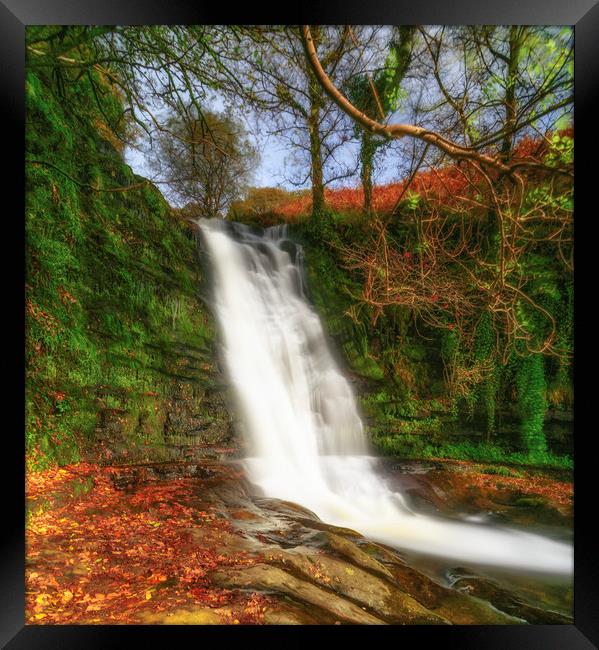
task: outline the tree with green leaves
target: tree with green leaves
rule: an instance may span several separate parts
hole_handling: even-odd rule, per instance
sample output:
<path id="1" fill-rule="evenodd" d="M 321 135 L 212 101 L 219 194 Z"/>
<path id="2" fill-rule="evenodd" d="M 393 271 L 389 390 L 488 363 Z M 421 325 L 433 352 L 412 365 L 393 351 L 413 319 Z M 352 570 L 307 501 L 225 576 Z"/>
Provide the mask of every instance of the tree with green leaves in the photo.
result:
<path id="1" fill-rule="evenodd" d="M 137 136 L 142 135 L 150 140 L 159 132 L 170 133 L 165 115 L 177 115 L 189 122 L 202 119 L 209 93 L 224 83 L 240 86 L 231 71 L 222 64 L 220 54 L 221 46 L 235 28 L 199 25 L 187 26 L 29 26 L 26 33 L 27 68 L 52 80 L 50 89 L 75 112 L 82 110 L 76 98 L 70 95 L 75 81 L 85 76 L 91 85 L 97 110 L 102 114 L 104 126 L 122 146 L 135 145 Z M 109 111 L 110 96 L 115 96 L 118 100 Z M 85 120 L 86 114 L 79 114 L 76 119 Z M 170 136 L 177 139 L 178 133 L 171 130 Z"/>

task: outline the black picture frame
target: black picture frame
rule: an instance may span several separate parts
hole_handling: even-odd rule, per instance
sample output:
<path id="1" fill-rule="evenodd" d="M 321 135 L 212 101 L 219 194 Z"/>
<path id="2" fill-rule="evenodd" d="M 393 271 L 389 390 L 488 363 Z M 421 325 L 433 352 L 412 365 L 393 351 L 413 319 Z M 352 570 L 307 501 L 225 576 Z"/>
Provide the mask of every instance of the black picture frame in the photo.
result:
<path id="1" fill-rule="evenodd" d="M 4 365 L 9 391 L 5 391 L 2 448 L 7 454 L 0 470 L 3 480 L 1 556 L 0 643 L 6 648 L 81 648 L 130 647 L 132 643 L 177 643 L 189 637 L 195 642 L 216 640 L 243 644 L 275 640 L 303 648 L 312 638 L 335 642 L 353 640 L 360 645 L 387 641 L 395 643 L 437 643 L 464 648 L 512 648 L 573 650 L 599 647 L 599 555 L 592 531 L 594 505 L 592 437 L 591 385 L 581 379 L 594 341 L 583 339 L 582 309 L 589 298 L 582 279 L 592 277 L 589 262 L 593 262 L 593 236 L 586 232 L 593 220 L 593 186 L 595 149 L 599 143 L 594 122 L 599 88 L 599 0 L 526 0 L 483 3 L 472 0 L 368 0 L 346 0 L 312 8 L 302 2 L 284 7 L 285 13 L 252 3 L 236 7 L 190 0 L 150 1 L 106 0 L 0 0 L 0 65 L 3 118 L 4 161 L 8 164 L 3 179 L 4 230 L 6 234 L 4 283 L 5 319 L 10 329 L 1 340 L 3 361 L 13 352 L 14 366 Z M 295 629 L 278 627 L 114 626 L 24 626 L 24 394 L 25 372 L 23 365 L 24 327 L 24 218 L 24 32 L 27 24 L 221 24 L 232 22 L 250 24 L 541 24 L 575 26 L 575 147 L 576 283 L 575 316 L 576 330 L 575 393 L 575 602 L 574 625 L 500 626 L 392 626 L 386 630 L 370 627 L 303 627 Z M 12 209 L 5 209 L 10 196 Z"/>

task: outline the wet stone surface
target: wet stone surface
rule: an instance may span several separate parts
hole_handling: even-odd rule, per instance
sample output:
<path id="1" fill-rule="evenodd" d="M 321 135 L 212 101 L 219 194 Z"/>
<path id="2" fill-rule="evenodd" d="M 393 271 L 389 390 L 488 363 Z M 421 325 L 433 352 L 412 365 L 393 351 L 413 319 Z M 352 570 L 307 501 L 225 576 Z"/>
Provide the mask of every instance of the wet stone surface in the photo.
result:
<path id="1" fill-rule="evenodd" d="M 254 496 L 237 463 L 207 458 L 185 463 L 157 463 L 114 468 L 108 488 L 140 504 L 135 509 L 143 516 L 148 490 L 155 486 L 161 490 L 180 484 L 188 487 L 180 506 L 203 515 L 199 520 L 190 515 L 173 538 L 184 540 L 191 557 L 206 556 L 217 559 L 206 569 L 197 598 L 187 598 L 190 582 L 173 568 L 152 591 L 147 604 L 139 603 L 125 621 L 149 624 L 222 624 L 238 622 L 272 624 L 522 624 L 571 623 L 571 586 L 547 586 L 541 581 L 502 579 L 468 566 L 439 567 L 367 539 L 355 531 L 329 525 L 298 504 Z M 448 488 L 467 482 L 467 474 L 433 466 L 408 472 L 405 467 L 390 473 L 388 478 L 407 490 L 413 500 L 437 513 L 488 505 L 493 494 L 489 485 L 473 498 L 470 490 L 457 490 L 457 496 Z M 28 572 L 40 573 L 51 555 L 53 571 L 68 558 L 49 546 L 29 561 Z M 74 623 L 109 623 L 97 615 L 84 613 Z M 115 516 L 99 507 L 93 517 Z M 567 512 L 561 511 L 561 526 L 567 529 Z M 71 500 L 89 497 L 69 491 Z M 178 492 L 168 492 L 171 508 Z M 99 561 L 103 561 L 102 549 L 97 550 Z"/>
<path id="2" fill-rule="evenodd" d="M 243 480 L 217 481 L 203 493 L 203 508 L 210 501 L 232 525 L 235 536 L 218 540 L 216 551 L 245 550 L 259 561 L 254 566 L 232 570 L 227 568 L 214 573 L 212 579 L 217 586 L 265 592 L 276 602 L 267 618 L 275 620 L 291 618 L 298 623 L 314 620 L 350 623 L 435 624 L 486 624 L 567 623 L 572 620 L 568 615 L 527 602 L 521 594 L 514 594 L 491 578 L 479 575 L 463 567 L 447 572 L 446 585 L 442 585 L 407 563 L 405 555 L 384 545 L 370 541 L 353 531 L 328 525 L 299 505 L 279 500 L 252 496 L 250 486 Z M 404 464 L 394 478 L 403 485 L 418 477 L 409 492 L 416 502 L 428 501 L 435 512 L 448 511 L 450 506 L 444 499 L 446 492 L 436 484 L 437 475 L 446 471 L 442 467 L 413 465 L 407 469 Z M 279 611 L 279 605 L 290 602 L 294 604 L 293 616 L 287 609 Z M 196 531 L 197 539 L 203 544 L 214 544 Z M 479 495 L 475 503 L 489 499 L 488 494 Z M 205 466 L 202 471 L 211 473 L 215 477 L 216 471 Z M 185 471 L 198 471 L 192 464 Z"/>

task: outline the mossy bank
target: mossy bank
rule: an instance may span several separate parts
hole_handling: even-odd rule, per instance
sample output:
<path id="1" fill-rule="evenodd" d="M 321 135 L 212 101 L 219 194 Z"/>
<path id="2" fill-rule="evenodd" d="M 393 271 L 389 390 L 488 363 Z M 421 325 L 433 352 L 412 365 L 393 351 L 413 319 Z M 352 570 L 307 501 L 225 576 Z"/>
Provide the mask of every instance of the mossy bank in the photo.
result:
<path id="1" fill-rule="evenodd" d="M 451 332 L 435 330 L 417 322 L 408 308 L 400 305 L 388 307 L 374 319 L 374 312 L 362 300 L 363 280 L 346 266 L 340 250 L 367 236 L 368 220 L 329 212 L 294 224 L 291 228 L 292 236 L 303 244 L 308 290 L 312 301 L 324 320 L 326 328 L 340 354 L 340 361 L 351 376 L 369 434 L 379 453 L 406 458 L 442 458 L 562 468 L 572 468 L 572 380 L 569 372 L 551 360 L 544 360 L 540 355 L 511 359 L 506 368 L 498 367 L 490 378 L 473 387 L 466 396 L 452 394 L 448 373 L 461 353 L 457 339 Z M 489 331 L 483 318 L 476 333 L 474 356 L 480 360 L 490 355 Z"/>
<path id="2" fill-rule="evenodd" d="M 74 462 L 88 456 L 113 462 L 167 458 L 187 453 L 199 443 L 225 443 L 231 439 L 232 429 L 215 356 L 215 329 L 210 315 L 197 296 L 202 280 L 194 232 L 189 224 L 176 218 L 156 186 L 135 175 L 124 162 L 121 144 L 113 126 L 124 113 L 118 96 L 106 82 L 100 103 L 86 75 L 69 78 L 67 90 L 49 73 L 29 73 L 26 82 L 27 135 L 26 196 L 26 374 L 26 441 L 28 462 L 33 469 Z"/>

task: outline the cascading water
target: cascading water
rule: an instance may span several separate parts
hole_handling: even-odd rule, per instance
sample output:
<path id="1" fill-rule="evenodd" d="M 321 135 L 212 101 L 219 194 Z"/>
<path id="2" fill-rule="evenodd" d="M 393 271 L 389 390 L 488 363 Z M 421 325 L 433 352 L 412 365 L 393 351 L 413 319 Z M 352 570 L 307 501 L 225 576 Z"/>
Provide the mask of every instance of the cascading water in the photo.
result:
<path id="1" fill-rule="evenodd" d="M 215 308 L 221 330 L 226 364 L 237 399 L 240 418 L 249 447 L 249 456 L 244 463 L 250 480 L 261 488 L 265 495 L 301 504 L 330 524 L 351 528 L 393 547 L 424 554 L 492 566 L 521 569 L 564 576 L 572 572 L 572 547 L 568 544 L 513 529 L 432 517 L 414 512 L 401 494 L 391 490 L 377 471 L 377 459 L 371 455 L 351 387 L 339 369 L 329 349 L 319 317 L 309 305 L 304 290 L 301 248 L 287 238 L 286 226 L 277 226 L 258 233 L 245 226 L 218 219 L 198 221 L 213 271 Z"/>

